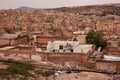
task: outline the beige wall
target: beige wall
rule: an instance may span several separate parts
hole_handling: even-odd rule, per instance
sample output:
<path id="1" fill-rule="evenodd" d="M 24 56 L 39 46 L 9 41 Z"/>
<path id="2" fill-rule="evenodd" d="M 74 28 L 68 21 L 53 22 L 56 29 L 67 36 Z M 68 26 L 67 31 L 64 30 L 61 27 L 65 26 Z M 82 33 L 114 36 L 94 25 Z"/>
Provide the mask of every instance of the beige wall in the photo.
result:
<path id="1" fill-rule="evenodd" d="M 96 70 L 98 71 L 102 71 L 107 72 L 105 71 L 110 72 L 120 72 L 120 61 L 97 61 L 96 64 Z"/>
<path id="2" fill-rule="evenodd" d="M 86 42 L 86 35 L 77 35 L 76 38 L 79 42 L 85 44 Z"/>
<path id="3" fill-rule="evenodd" d="M 0 50 L 0 57 L 4 58 L 2 59 L 7 59 L 20 60 L 25 61 L 23 60 L 30 61 L 38 60 L 38 62 L 42 61 L 46 62 L 50 62 L 58 64 L 65 64 L 67 62 L 75 63 L 78 64 L 86 62 L 89 55 L 90 54 L 76 53 L 49 53 L 41 52 L 27 51 L 21 51 L 7 50 Z M 37 57 L 35 55 L 39 56 L 40 58 L 41 59 L 37 58 L 39 59 L 33 59 L 32 56 L 35 57 Z"/>

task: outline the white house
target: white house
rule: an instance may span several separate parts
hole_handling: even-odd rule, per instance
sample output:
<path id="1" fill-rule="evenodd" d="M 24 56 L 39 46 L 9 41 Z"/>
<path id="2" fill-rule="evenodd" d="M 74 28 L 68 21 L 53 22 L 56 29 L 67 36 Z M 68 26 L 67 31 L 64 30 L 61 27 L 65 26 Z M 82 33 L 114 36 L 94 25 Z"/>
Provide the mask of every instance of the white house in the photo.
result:
<path id="1" fill-rule="evenodd" d="M 91 44 L 80 44 L 79 41 L 55 41 L 51 42 L 52 41 L 48 42 L 47 49 L 48 52 L 68 52 L 81 53 L 88 53 L 88 52 L 93 50 L 93 45 Z"/>
<path id="2" fill-rule="evenodd" d="M 93 45 L 91 44 L 81 44 L 77 46 L 76 46 L 72 49 L 74 49 L 74 52 L 81 53 L 88 53 L 90 50 L 92 53 L 93 47 Z"/>

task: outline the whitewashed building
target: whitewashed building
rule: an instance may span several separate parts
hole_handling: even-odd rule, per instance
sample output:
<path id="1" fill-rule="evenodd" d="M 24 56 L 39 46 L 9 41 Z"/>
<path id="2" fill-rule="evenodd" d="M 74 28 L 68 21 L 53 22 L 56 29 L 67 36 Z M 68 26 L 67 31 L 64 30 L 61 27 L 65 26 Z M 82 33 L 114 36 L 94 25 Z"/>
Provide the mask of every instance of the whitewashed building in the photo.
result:
<path id="1" fill-rule="evenodd" d="M 79 41 L 52 41 L 54 42 L 49 41 L 47 47 L 47 52 L 68 52 L 81 53 L 88 53 L 90 50 L 92 53 L 93 49 L 93 45 L 91 44 L 80 44 Z"/>

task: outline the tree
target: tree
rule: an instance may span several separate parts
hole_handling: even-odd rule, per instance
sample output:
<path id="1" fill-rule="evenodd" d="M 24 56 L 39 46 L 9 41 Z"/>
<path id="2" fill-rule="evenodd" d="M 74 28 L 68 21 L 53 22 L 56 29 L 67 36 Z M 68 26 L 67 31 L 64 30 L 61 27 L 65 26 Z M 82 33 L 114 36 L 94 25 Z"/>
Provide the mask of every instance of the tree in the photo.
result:
<path id="1" fill-rule="evenodd" d="M 107 41 L 102 38 L 103 36 L 102 32 L 99 32 L 92 30 L 90 31 L 89 31 L 86 37 L 86 39 L 88 43 L 95 44 L 96 46 L 96 48 L 101 47 L 102 49 L 106 47 L 107 45 Z"/>

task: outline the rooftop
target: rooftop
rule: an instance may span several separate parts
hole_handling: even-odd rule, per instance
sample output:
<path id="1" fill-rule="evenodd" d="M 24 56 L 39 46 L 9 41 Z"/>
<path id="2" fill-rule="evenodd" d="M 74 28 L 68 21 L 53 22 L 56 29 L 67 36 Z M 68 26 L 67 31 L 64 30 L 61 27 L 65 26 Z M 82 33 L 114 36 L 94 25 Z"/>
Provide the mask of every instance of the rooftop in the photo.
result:
<path id="1" fill-rule="evenodd" d="M 0 38 L 3 39 L 13 39 L 18 38 L 19 34 L 3 34 Z"/>
<path id="2" fill-rule="evenodd" d="M 120 57 L 112 56 L 108 55 L 104 55 L 104 59 L 102 60 L 113 61 L 120 61 Z"/>

